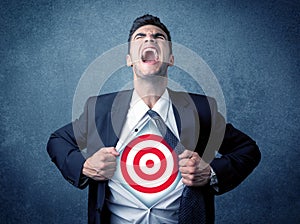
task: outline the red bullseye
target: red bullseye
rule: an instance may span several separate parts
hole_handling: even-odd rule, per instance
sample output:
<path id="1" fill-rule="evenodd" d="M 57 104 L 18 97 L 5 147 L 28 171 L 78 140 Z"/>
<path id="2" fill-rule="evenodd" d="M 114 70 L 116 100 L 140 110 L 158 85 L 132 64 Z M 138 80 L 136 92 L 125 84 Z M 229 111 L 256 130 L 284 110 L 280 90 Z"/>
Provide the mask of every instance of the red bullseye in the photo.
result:
<path id="1" fill-rule="evenodd" d="M 146 163 L 146 165 L 148 168 L 152 168 L 154 165 L 154 161 L 152 160 L 147 160 Z"/>
<path id="2" fill-rule="evenodd" d="M 147 134 L 138 137 L 129 143 L 125 148 L 121 156 L 121 162 L 120 166 L 123 177 L 128 184 L 137 191 L 145 193 L 155 193 L 160 192 L 168 188 L 175 180 L 178 174 L 177 156 L 173 150 L 165 141 L 161 136 L 151 134 Z"/>

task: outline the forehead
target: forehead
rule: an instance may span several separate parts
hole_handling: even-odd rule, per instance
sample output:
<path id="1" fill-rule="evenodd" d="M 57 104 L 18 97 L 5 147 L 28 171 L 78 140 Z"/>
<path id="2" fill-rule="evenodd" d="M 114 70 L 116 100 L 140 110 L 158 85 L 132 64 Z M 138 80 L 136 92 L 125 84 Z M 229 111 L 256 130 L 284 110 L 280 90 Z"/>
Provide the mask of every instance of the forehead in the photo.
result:
<path id="1" fill-rule="evenodd" d="M 167 34 L 160 28 L 154 25 L 145 25 L 139 28 L 133 33 L 132 37 L 134 37 L 136 34 L 141 33 L 149 33 L 147 32 L 154 33 L 161 33 L 165 35 L 167 38 Z"/>

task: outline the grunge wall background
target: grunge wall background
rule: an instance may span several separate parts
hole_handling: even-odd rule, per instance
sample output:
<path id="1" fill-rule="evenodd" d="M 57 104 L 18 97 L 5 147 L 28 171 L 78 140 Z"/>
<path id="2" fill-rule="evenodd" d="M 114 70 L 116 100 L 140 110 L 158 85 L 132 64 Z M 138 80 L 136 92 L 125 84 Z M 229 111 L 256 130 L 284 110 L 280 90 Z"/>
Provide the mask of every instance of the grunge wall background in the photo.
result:
<path id="1" fill-rule="evenodd" d="M 260 147 L 262 154 L 262 161 L 256 170 L 237 189 L 216 198 L 216 223 L 296 223 L 299 218 L 299 133 L 300 95 L 299 58 L 300 46 L 299 17 L 300 6 L 298 1 L 237 1 L 232 0 L 218 1 L 187 1 L 183 0 L 171 1 L 52 1 L 13 1 L 3 0 L 0 4 L 0 52 L 1 112 L 0 141 L 0 192 L 1 202 L 0 219 L 6 223 L 87 223 L 87 190 L 78 190 L 64 180 L 48 156 L 45 147 L 49 136 L 54 130 L 71 121 L 73 96 L 80 77 L 91 62 L 109 49 L 126 42 L 129 30 L 134 19 L 139 16 L 148 13 L 159 16 L 169 29 L 173 40 L 191 49 L 201 56 L 214 72 L 222 88 L 226 102 L 228 121 L 254 138 Z M 127 67 L 120 71 L 123 81 L 130 80 L 131 74 Z M 119 88 L 120 83 L 112 81 L 104 91 L 113 91 Z M 187 81 L 183 84 L 192 91 L 196 91 L 191 83 Z M 170 74 L 179 72 L 174 67 Z"/>

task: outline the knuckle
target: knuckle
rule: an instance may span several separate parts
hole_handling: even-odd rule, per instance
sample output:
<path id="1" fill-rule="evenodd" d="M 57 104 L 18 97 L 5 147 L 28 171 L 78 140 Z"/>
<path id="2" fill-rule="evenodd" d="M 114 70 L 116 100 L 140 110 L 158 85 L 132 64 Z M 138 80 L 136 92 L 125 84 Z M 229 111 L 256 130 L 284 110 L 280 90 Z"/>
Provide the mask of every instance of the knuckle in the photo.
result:
<path id="1" fill-rule="evenodd" d="M 103 154 L 99 154 L 97 158 L 97 161 L 101 161 L 101 162 L 105 161 L 105 155 Z"/>
<path id="2" fill-rule="evenodd" d="M 193 159 L 191 159 L 189 163 L 191 165 L 189 166 L 194 166 L 195 164 L 195 160 Z"/>
<path id="3" fill-rule="evenodd" d="M 103 176 L 104 175 L 104 171 L 103 170 L 99 170 L 97 173 L 98 176 Z"/>
<path id="4" fill-rule="evenodd" d="M 189 169 L 189 173 L 192 174 L 196 172 L 196 168 L 193 166 L 192 165 Z"/>
<path id="5" fill-rule="evenodd" d="M 110 179 L 113 175 L 114 174 L 108 173 L 105 175 L 106 179 Z"/>
<path id="6" fill-rule="evenodd" d="M 190 174 L 189 176 L 189 180 L 192 181 L 196 180 L 195 179 L 195 176 Z"/>
<path id="7" fill-rule="evenodd" d="M 193 183 L 189 180 L 184 180 L 184 182 L 187 186 L 191 186 L 192 184 Z"/>
<path id="8" fill-rule="evenodd" d="M 99 162 L 98 168 L 101 170 L 105 169 L 105 163 L 101 162 L 100 164 Z"/>

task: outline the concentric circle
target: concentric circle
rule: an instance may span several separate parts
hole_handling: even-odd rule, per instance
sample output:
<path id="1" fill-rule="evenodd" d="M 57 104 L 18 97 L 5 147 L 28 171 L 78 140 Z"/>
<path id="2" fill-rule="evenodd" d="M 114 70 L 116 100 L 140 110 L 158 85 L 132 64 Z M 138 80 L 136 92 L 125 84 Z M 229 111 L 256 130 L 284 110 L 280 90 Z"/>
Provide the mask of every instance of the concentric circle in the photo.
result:
<path id="1" fill-rule="evenodd" d="M 162 176 L 167 166 L 166 161 L 166 160 L 163 153 L 159 150 L 155 148 L 149 147 L 150 148 L 146 148 L 139 151 L 134 158 L 133 165 L 134 165 L 134 169 L 137 175 L 142 178 L 150 181 L 155 180 Z M 154 163 L 154 161 L 155 160 L 158 162 Z M 142 161 L 147 161 L 145 162 Z"/>
<path id="2" fill-rule="evenodd" d="M 144 193 L 158 193 L 168 188 L 175 180 L 178 174 L 178 168 L 177 155 L 162 137 L 154 134 L 146 134 L 138 137 L 130 142 L 125 148 L 122 154 L 120 168 L 121 166 L 121 172 L 125 181 L 133 188 L 138 191 Z"/>

